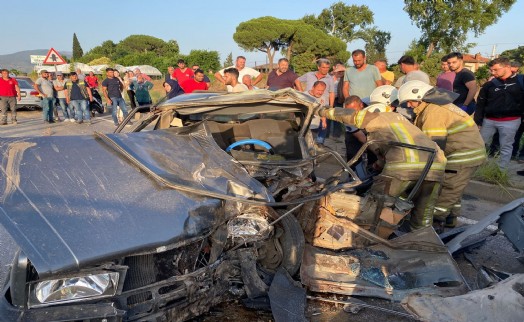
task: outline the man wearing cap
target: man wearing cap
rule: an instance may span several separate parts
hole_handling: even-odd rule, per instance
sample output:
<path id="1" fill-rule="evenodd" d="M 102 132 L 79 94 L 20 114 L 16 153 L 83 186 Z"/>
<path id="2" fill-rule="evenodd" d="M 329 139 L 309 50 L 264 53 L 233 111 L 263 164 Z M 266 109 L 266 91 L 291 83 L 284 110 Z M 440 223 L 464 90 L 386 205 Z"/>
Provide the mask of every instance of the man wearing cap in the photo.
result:
<path id="1" fill-rule="evenodd" d="M 74 122 L 74 117 L 71 108 L 69 108 L 66 99 L 66 92 L 65 88 L 66 80 L 65 81 L 62 72 L 57 72 L 56 75 L 57 79 L 53 81 L 54 88 L 56 92 L 56 97 L 61 108 L 65 122 L 69 121 Z M 60 120 L 58 117 L 57 115 L 58 120 Z"/>
<path id="2" fill-rule="evenodd" d="M 176 79 L 177 81 L 180 85 L 186 81 L 194 77 L 194 73 L 191 69 L 187 67 L 185 62 L 183 59 L 179 59 L 177 63 L 178 67 L 174 71 L 172 75 L 172 78 Z"/>
<path id="3" fill-rule="evenodd" d="M 1 70 L 0 87 L 0 108 L 2 115 L 2 120 L 0 121 L 0 125 L 7 125 L 7 112 L 8 106 L 11 110 L 12 116 L 12 123 L 17 125 L 16 112 L 16 100 L 21 101 L 21 96 L 20 89 L 18 83 L 16 79 L 9 76 L 9 72 L 6 68 Z"/>
<path id="4" fill-rule="evenodd" d="M 43 118 L 44 122 L 49 123 L 54 123 L 53 117 L 54 101 L 54 87 L 53 83 L 49 78 L 49 74 L 47 70 L 40 71 L 41 77 L 37 79 L 33 86 L 36 91 L 42 96 L 42 102 Z"/>
<path id="5" fill-rule="evenodd" d="M 118 126 L 119 124 L 117 113 L 117 107 L 119 106 L 123 114 L 124 118 L 127 117 L 128 113 L 125 101 L 122 96 L 121 93 L 123 89 L 123 83 L 118 79 L 114 77 L 114 70 L 111 68 L 107 68 L 106 71 L 107 78 L 102 82 L 102 91 L 106 101 L 108 105 L 111 105 L 112 111 L 112 116 L 115 126 Z"/>

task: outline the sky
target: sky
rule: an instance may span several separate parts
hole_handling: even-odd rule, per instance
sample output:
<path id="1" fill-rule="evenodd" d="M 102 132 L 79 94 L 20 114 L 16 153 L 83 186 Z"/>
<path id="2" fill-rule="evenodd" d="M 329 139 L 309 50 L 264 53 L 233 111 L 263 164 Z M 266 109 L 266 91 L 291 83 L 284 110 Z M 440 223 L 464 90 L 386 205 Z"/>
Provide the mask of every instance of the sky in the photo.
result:
<path id="1" fill-rule="evenodd" d="M 4 5 L 4 14 L 2 18 L 3 27 L 0 31 L 0 54 L 8 54 L 25 50 L 54 48 L 59 51 L 72 51 L 72 33 L 76 33 L 84 52 L 110 39 L 116 43 L 132 34 L 145 34 L 165 40 L 177 40 L 182 54 L 187 54 L 193 49 L 216 50 L 221 54 L 221 63 L 231 51 L 233 56 L 246 55 L 248 67 L 266 63 L 266 55 L 261 52 L 246 52 L 237 46 L 232 37 L 236 28 L 241 22 L 264 16 L 271 16 L 283 19 L 298 19 L 307 14 L 318 14 L 336 1 L 295 0 L 231 1 L 202 0 L 198 1 L 136 0 L 43 1 L 39 0 L 17 0 Z M 387 47 L 386 54 L 390 63 L 396 62 L 412 41 L 419 38 L 421 32 L 411 21 L 403 8 L 404 4 L 403 0 L 369 0 L 367 1 L 343 1 L 347 4 L 367 5 L 374 14 L 375 26 L 391 33 L 391 41 Z M 521 20 L 524 13 L 524 0 L 517 0 L 508 13 L 502 16 L 496 24 L 487 28 L 484 34 L 476 38 L 471 34 L 467 41 L 478 44 L 470 52 L 490 57 L 494 44 L 497 53 L 524 45 L 524 37 Z M 348 44 L 349 51 L 363 47 L 363 42 L 357 41 Z"/>

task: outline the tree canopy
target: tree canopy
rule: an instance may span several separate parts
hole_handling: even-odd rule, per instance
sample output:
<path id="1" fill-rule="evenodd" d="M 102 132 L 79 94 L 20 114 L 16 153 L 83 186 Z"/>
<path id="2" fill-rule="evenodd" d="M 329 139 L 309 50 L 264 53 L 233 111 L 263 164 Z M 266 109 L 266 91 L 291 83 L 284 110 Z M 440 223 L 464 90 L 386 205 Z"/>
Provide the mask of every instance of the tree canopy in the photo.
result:
<path id="1" fill-rule="evenodd" d="M 380 30 L 372 25 L 374 23 L 373 12 L 365 5 L 360 6 L 354 5 L 347 5 L 342 2 L 337 2 L 332 4 L 329 8 L 323 9 L 321 13 L 317 16 L 313 15 L 308 15 L 302 18 L 304 22 L 321 30 L 331 36 L 333 36 L 347 43 L 351 42 L 357 39 L 362 39 L 366 43 L 365 47 L 366 55 L 369 61 L 374 61 L 381 58 L 385 58 L 385 50 L 391 39 L 390 33 L 385 31 Z"/>
<path id="2" fill-rule="evenodd" d="M 473 1 L 453 0 L 404 0 L 405 5 L 404 9 L 408 14 L 412 21 L 422 32 L 420 43 L 426 46 L 426 55 L 428 58 L 435 49 L 441 49 L 448 52 L 465 43 L 467 39 L 467 33 L 472 32 L 477 36 L 484 32 L 487 27 L 495 23 L 502 14 L 509 10 L 516 0 L 477 0 Z"/>
<path id="3" fill-rule="evenodd" d="M 271 17 L 260 17 L 242 23 L 238 26 L 233 38 L 241 48 L 247 51 L 261 51 L 267 54 L 270 65 L 272 67 L 274 55 L 278 51 L 282 51 L 286 56 L 294 65 L 295 69 L 300 72 L 307 66 L 307 71 L 316 59 L 323 57 L 346 60 L 349 58 L 349 54 L 346 50 L 346 46 L 345 42 L 314 27 L 301 20 L 288 20 Z M 297 67 L 296 62 L 301 62 Z M 296 58 L 300 55 L 300 59 Z"/>
<path id="4" fill-rule="evenodd" d="M 259 51 L 263 52 L 267 55 L 270 66 L 272 66 L 274 56 L 276 52 L 289 46 L 289 43 L 292 41 L 296 31 L 294 21 L 275 18 L 268 16 L 256 18 L 239 24 L 233 36 L 234 41 L 243 49 L 247 51 Z"/>
<path id="5" fill-rule="evenodd" d="M 179 53 L 179 48 L 178 43 L 174 40 L 165 41 L 158 38 L 146 35 L 131 35 L 121 41 L 116 43 L 111 40 L 106 40 L 100 45 L 93 48 L 76 61 L 85 63 L 96 64 L 120 64 L 125 66 L 140 65 L 151 65 L 162 71 L 166 70 L 168 66 L 175 65 L 176 61 L 181 58 L 185 58 L 190 63 L 195 63 L 206 69 L 216 69 L 220 66 L 218 52 L 214 51 L 200 50 L 192 50 L 189 55 L 185 56 Z"/>
<path id="6" fill-rule="evenodd" d="M 76 33 L 74 33 L 73 36 L 72 56 L 72 57 L 75 61 L 76 60 L 83 56 L 83 51 L 78 39 L 76 35 Z"/>
<path id="7" fill-rule="evenodd" d="M 310 15 L 305 16 L 302 20 L 307 23 L 316 27 L 322 30 L 328 34 L 334 36 L 347 42 L 350 42 L 360 37 L 358 33 L 363 31 L 374 22 L 373 17 L 373 12 L 365 5 L 360 6 L 354 5 L 347 5 L 342 2 L 337 2 L 332 4 L 329 8 L 323 10 L 318 16 Z"/>
<path id="8" fill-rule="evenodd" d="M 518 48 L 507 50 L 501 53 L 501 56 L 506 57 L 511 60 L 514 61 L 521 62 L 519 63 L 524 64 L 524 46 L 519 46 Z"/>

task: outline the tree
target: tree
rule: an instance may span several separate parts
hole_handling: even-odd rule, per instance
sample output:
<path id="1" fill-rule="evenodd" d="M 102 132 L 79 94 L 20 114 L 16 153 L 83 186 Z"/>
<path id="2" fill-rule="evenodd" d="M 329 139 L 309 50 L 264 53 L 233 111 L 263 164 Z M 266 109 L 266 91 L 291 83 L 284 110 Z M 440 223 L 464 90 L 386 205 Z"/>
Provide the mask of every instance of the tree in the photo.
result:
<path id="1" fill-rule="evenodd" d="M 389 32 L 379 30 L 375 27 L 370 27 L 373 22 L 373 13 L 367 6 L 347 5 L 342 2 L 336 2 L 328 8 L 323 10 L 318 16 L 308 15 L 302 18 L 304 22 L 321 30 L 330 35 L 338 38 L 347 43 L 351 42 L 357 39 L 362 39 L 366 42 L 365 49 L 369 62 L 385 57 L 385 49 L 391 40 L 391 36 Z"/>
<path id="2" fill-rule="evenodd" d="M 216 71 L 220 69 L 220 65 L 219 54 L 217 51 L 199 50 L 191 50 L 189 54 L 186 57 L 188 65 L 197 64 L 202 70 L 206 72 L 210 70 Z"/>
<path id="3" fill-rule="evenodd" d="M 362 31 L 358 33 L 360 38 L 365 41 L 365 49 L 366 53 L 367 61 L 371 63 L 379 59 L 386 59 L 386 45 L 390 42 L 391 38 L 391 33 L 379 30 L 375 27 L 373 27 Z"/>
<path id="4" fill-rule="evenodd" d="M 323 10 L 317 17 L 310 15 L 304 17 L 303 21 L 324 31 L 329 35 L 334 36 L 347 42 L 350 42 L 356 39 L 358 35 L 357 32 L 364 29 L 373 23 L 373 12 L 365 5 L 360 6 L 354 5 L 347 5 L 342 2 L 336 2 L 328 8 Z"/>
<path id="5" fill-rule="evenodd" d="M 236 31 L 233 36 L 233 38 L 238 45 L 243 49 L 247 51 L 259 51 L 263 52 L 267 55 L 270 68 L 273 66 L 273 59 L 276 52 L 288 46 L 296 31 L 293 21 L 280 19 L 268 16 L 265 17 L 257 18 L 241 23 L 237 26 Z"/>
<path id="6" fill-rule="evenodd" d="M 307 24 L 302 21 L 297 21 L 295 34 L 292 40 L 286 49 L 286 53 L 294 67 L 296 73 L 302 73 L 312 69 L 317 59 L 322 58 L 327 58 L 333 61 L 347 61 L 351 54 L 346 50 L 347 44 L 338 38 L 327 34 L 321 30 Z"/>
<path id="7" fill-rule="evenodd" d="M 511 60 L 514 61 L 520 62 L 522 65 L 524 62 L 524 46 L 519 46 L 518 48 L 504 51 L 505 52 L 502 52 L 500 56 L 506 57 Z"/>
<path id="8" fill-rule="evenodd" d="M 72 59 L 75 60 L 76 60 L 83 56 L 83 51 L 78 39 L 76 35 L 76 33 L 73 34 L 73 38 Z"/>
<path id="9" fill-rule="evenodd" d="M 224 60 L 223 68 L 226 68 L 234 65 L 232 52 L 230 52 L 228 56 L 227 55 L 225 62 Z"/>
<path id="10" fill-rule="evenodd" d="M 501 15 L 509 10 L 516 0 L 477 0 L 473 1 L 453 0 L 404 0 L 405 5 L 404 9 L 408 14 L 412 21 L 422 32 L 420 42 L 426 46 L 426 57 L 429 57 L 435 49 L 441 49 L 447 52 L 451 51 L 458 46 L 462 45 L 467 41 L 467 32 L 473 32 L 476 37 L 482 34 L 487 27 L 495 23 Z"/>

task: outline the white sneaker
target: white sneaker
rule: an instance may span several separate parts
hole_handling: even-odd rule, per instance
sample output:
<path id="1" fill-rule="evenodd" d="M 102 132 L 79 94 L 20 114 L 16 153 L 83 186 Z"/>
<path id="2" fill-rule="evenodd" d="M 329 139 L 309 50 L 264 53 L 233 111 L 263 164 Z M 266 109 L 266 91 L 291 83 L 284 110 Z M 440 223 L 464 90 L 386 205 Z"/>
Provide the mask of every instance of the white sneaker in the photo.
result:
<path id="1" fill-rule="evenodd" d="M 71 123 L 74 123 L 75 121 L 76 120 L 72 118 L 70 119 L 69 119 Z"/>

